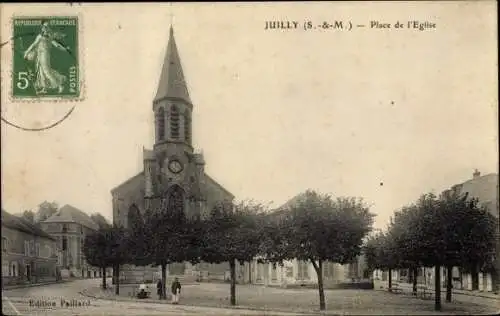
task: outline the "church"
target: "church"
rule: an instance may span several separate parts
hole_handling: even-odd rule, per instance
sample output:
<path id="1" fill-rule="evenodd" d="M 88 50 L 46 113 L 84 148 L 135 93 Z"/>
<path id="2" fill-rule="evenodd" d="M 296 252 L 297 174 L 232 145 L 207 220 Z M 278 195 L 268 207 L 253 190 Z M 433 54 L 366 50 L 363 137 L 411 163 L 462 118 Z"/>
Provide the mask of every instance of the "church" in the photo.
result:
<path id="1" fill-rule="evenodd" d="M 156 93 L 152 103 L 152 110 L 154 117 L 154 126 L 155 132 L 153 149 L 143 149 L 143 170 L 111 190 L 114 224 L 129 228 L 133 221 L 144 214 L 146 210 L 181 208 L 187 216 L 207 216 L 217 202 L 233 202 L 234 196 L 205 172 L 205 161 L 202 153 L 196 152 L 192 145 L 192 114 L 194 106 L 190 97 L 172 27 L 170 27 L 169 38 Z M 156 279 L 159 267 L 139 267 L 127 265 L 122 267 L 121 282 L 132 283 Z M 205 274 L 210 270 L 214 273 L 223 273 L 227 270 L 226 265 L 213 265 L 201 264 L 193 267 L 189 262 L 169 265 L 168 273 L 178 275 L 192 275 L 196 272 Z"/>
<path id="2" fill-rule="evenodd" d="M 234 196 L 205 172 L 205 161 L 202 154 L 193 150 L 192 143 L 192 116 L 193 106 L 185 79 L 172 27 L 171 29 L 156 94 L 152 103 L 155 132 L 153 149 L 143 149 L 143 170 L 111 190 L 114 224 L 127 228 L 142 217 L 147 210 L 181 210 L 188 216 L 197 216 L 206 217 L 217 203 L 233 202 Z M 294 260 L 285 262 L 283 267 L 260 262 L 256 259 L 237 267 L 236 275 L 238 283 L 249 283 L 273 286 L 301 285 L 318 282 L 311 263 Z M 167 275 L 181 277 L 184 283 L 196 280 L 226 280 L 229 276 L 229 263 L 217 264 L 201 263 L 194 265 L 186 262 L 169 264 L 167 270 Z M 120 270 L 120 283 L 139 283 L 157 280 L 160 276 L 160 267 L 123 265 Z M 362 268 L 352 265 L 343 266 L 333 263 L 324 264 L 325 285 L 342 282 L 347 279 L 360 278 Z M 285 210 L 296 199 L 293 199 L 277 210 Z"/>

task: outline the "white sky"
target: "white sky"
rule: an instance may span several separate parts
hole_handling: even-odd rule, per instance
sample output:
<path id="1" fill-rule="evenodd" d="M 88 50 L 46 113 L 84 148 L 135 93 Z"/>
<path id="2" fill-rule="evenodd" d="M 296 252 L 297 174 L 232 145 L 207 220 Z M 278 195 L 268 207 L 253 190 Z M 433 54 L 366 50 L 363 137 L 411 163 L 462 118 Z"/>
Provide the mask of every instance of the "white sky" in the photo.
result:
<path id="1" fill-rule="evenodd" d="M 85 99 L 62 125 L 45 132 L 24 132 L 2 124 L 2 207 L 13 214 L 32 208 L 44 200 L 73 205 L 89 213 L 100 212 L 110 220 L 112 215 L 110 190 L 142 169 L 142 146 L 151 147 L 153 142 L 152 103 L 168 38 L 171 11 L 174 15 L 175 35 L 194 107 L 193 130 L 195 147 L 203 150 L 207 162 L 206 171 L 240 199 L 253 199 L 278 205 L 308 188 L 340 195 L 363 196 L 377 215 L 376 227 L 384 227 L 394 210 L 414 200 L 422 193 L 433 190 L 437 192 L 470 178 L 475 167 L 483 173 L 498 172 L 496 2 L 478 2 L 408 3 L 235 3 L 143 4 L 49 5 L 1 4 L 2 42 L 10 37 L 9 19 L 12 15 L 79 14 L 81 19 L 85 88 Z M 435 22 L 437 29 L 424 31 L 357 29 L 350 32 L 320 31 L 264 31 L 266 20 L 298 20 L 301 25 L 306 18 L 315 21 L 351 20 L 355 24 L 369 24 L 370 19 L 390 22 L 414 20 Z M 25 125 L 47 124 L 68 110 L 69 104 L 16 104 L 9 99 L 10 76 L 5 69 L 11 47 L 7 44 L 2 50 L 2 116 Z"/>

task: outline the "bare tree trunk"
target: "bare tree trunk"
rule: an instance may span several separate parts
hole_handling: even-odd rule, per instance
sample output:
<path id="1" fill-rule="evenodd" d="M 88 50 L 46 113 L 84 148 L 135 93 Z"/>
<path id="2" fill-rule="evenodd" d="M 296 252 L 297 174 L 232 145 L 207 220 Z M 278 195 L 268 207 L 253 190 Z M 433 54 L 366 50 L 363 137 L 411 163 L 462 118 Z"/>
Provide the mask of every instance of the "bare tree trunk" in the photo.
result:
<path id="1" fill-rule="evenodd" d="M 388 288 L 391 293 L 392 291 L 392 269 L 389 269 L 388 272 Z"/>
<path id="2" fill-rule="evenodd" d="M 161 299 L 166 299 L 166 263 L 162 263 L 161 266 L 162 282 L 161 295 Z"/>
<path id="3" fill-rule="evenodd" d="M 412 285 L 412 289 L 413 295 L 417 296 L 417 289 L 418 269 L 419 268 L 415 267 L 411 269 L 412 277 L 413 275 Z"/>
<path id="4" fill-rule="evenodd" d="M 102 267 L 102 288 L 105 289 L 107 288 L 106 279 L 106 267 Z"/>
<path id="5" fill-rule="evenodd" d="M 318 260 L 318 264 L 312 259 L 310 259 L 311 262 L 316 272 L 318 281 L 318 287 L 320 302 L 320 310 L 325 310 L 326 308 L 325 298 L 324 293 L 324 287 L 323 282 L 322 267 L 323 263 L 322 260 Z"/>
<path id="6" fill-rule="evenodd" d="M 446 296 L 446 302 L 451 302 L 452 294 L 452 286 L 453 288 L 452 281 L 452 276 L 453 266 L 447 266 L 447 277 Z"/>
<path id="7" fill-rule="evenodd" d="M 323 279 L 322 270 L 322 265 L 323 263 L 321 259 L 319 260 L 318 261 L 318 266 L 316 272 L 317 272 L 318 282 L 318 286 L 320 302 L 320 310 L 325 310 L 326 308 L 325 298 L 324 291 Z"/>
<path id="8" fill-rule="evenodd" d="M 236 305 L 236 266 L 235 259 L 231 259 L 230 262 L 230 268 L 231 280 L 230 287 L 231 305 Z"/>
<path id="9" fill-rule="evenodd" d="M 120 265 L 118 264 L 114 266 L 115 278 L 115 293 L 118 297 L 119 294 L 120 284 L 119 271 L 120 273 Z"/>
<path id="10" fill-rule="evenodd" d="M 492 289 L 494 293 L 498 293 L 499 289 L 499 270 L 498 263 L 494 263 L 497 265 L 493 268 L 491 275 L 492 275 Z M 498 258 L 494 260 L 498 261 L 496 262 L 500 261 L 500 258 Z"/>
<path id="11" fill-rule="evenodd" d="M 249 263 L 249 283 L 252 284 L 252 266 L 253 260 L 250 260 Z"/>
<path id="12" fill-rule="evenodd" d="M 479 277 L 477 264 L 475 264 L 473 265 L 472 282 L 472 290 L 479 290 Z"/>
<path id="13" fill-rule="evenodd" d="M 441 267 L 440 265 L 436 265 L 435 268 L 435 310 L 440 312 L 441 308 Z"/>

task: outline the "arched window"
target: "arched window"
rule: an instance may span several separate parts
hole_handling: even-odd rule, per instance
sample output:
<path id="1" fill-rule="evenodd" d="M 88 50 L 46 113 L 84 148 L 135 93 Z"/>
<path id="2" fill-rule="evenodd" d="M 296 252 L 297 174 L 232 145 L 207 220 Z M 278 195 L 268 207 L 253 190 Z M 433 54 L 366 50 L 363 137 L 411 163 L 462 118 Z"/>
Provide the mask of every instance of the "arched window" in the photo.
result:
<path id="1" fill-rule="evenodd" d="M 179 109 L 174 104 L 171 109 L 170 119 L 171 137 L 175 139 L 179 138 L 180 126 L 180 116 Z"/>
<path id="2" fill-rule="evenodd" d="M 132 204 L 129 208 L 127 221 L 128 223 L 127 228 L 129 228 L 133 229 L 137 228 L 139 224 L 141 224 L 143 220 L 140 212 L 138 208 L 135 204 Z"/>
<path id="3" fill-rule="evenodd" d="M 184 117 L 184 135 L 185 139 L 188 144 L 191 144 L 191 117 L 189 112 L 187 111 Z"/>
<path id="4" fill-rule="evenodd" d="M 160 141 L 164 139 L 165 135 L 165 120 L 164 111 L 163 107 L 161 107 L 157 110 L 156 115 L 156 119 L 155 117 L 157 128 L 157 140 Z"/>
<path id="5" fill-rule="evenodd" d="M 168 191 L 167 198 L 167 211 L 172 217 L 180 219 L 184 217 L 184 192 L 179 186 L 175 185 Z"/>

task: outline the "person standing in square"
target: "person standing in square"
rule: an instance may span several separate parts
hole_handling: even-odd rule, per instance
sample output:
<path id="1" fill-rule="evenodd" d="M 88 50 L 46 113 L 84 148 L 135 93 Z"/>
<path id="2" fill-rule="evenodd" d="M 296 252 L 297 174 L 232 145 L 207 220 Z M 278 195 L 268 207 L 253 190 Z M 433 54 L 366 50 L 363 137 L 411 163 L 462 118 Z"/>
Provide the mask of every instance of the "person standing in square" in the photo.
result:
<path id="1" fill-rule="evenodd" d="M 177 277 L 176 277 L 173 282 L 171 287 L 172 295 L 172 304 L 178 304 L 181 290 L 181 285 Z"/>
<path id="2" fill-rule="evenodd" d="M 157 283 L 157 294 L 160 300 L 163 298 L 162 291 L 163 293 L 162 281 L 160 278 Z"/>

